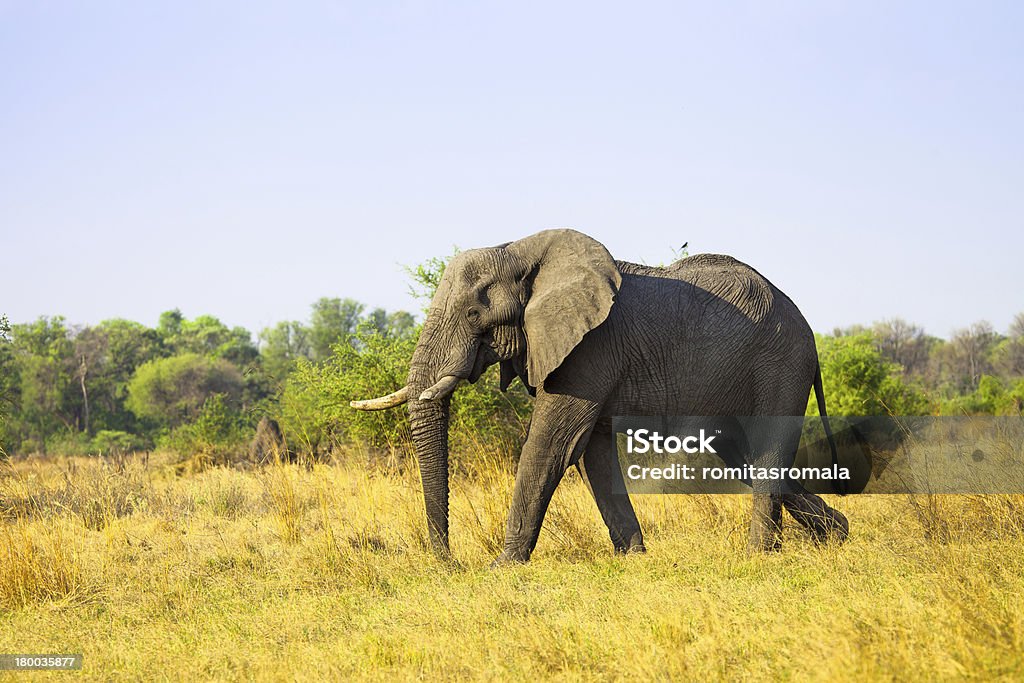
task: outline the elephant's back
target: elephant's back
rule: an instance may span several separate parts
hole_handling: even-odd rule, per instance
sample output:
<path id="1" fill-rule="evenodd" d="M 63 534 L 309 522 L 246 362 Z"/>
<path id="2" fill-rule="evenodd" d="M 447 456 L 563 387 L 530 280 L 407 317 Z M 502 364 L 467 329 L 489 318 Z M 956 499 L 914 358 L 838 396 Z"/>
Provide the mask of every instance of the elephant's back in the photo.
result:
<path id="1" fill-rule="evenodd" d="M 812 331 L 795 304 L 759 272 L 733 257 L 703 253 L 660 268 L 619 263 L 623 277 L 620 295 L 631 324 L 620 326 L 631 340 L 635 358 L 627 374 L 631 378 L 613 403 L 611 410 L 667 410 L 682 414 L 789 414 L 797 409 L 802 413 L 817 361 Z"/>
<path id="2" fill-rule="evenodd" d="M 686 296 L 699 302 L 705 310 L 738 312 L 754 323 L 761 323 L 774 314 L 787 313 L 786 309 L 793 306 L 792 302 L 768 280 L 752 267 L 730 256 L 719 254 L 699 254 L 681 259 L 666 267 L 651 267 L 628 263 L 619 263 L 620 270 L 625 274 L 668 279 L 688 284 Z"/>
<path id="3" fill-rule="evenodd" d="M 776 302 L 776 290 L 770 282 L 754 269 L 746 264 L 730 256 L 718 254 L 700 254 L 677 261 L 666 270 L 675 278 L 691 283 L 701 291 L 739 309 L 753 322 L 761 322 L 771 313 Z"/>

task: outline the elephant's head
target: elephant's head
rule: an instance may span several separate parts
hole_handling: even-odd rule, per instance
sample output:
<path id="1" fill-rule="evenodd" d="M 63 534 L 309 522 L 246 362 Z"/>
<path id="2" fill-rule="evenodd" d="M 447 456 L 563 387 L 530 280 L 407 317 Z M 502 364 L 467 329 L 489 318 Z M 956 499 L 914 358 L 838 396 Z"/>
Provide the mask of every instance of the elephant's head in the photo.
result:
<path id="1" fill-rule="evenodd" d="M 448 428 L 450 394 L 461 379 L 475 382 L 489 365 L 500 362 L 502 391 L 518 376 L 531 388 L 540 386 L 590 330 L 601 324 L 607 317 L 622 278 L 609 252 L 598 242 L 577 231 L 563 229 L 545 231 L 506 245 L 460 253 L 450 261 L 435 293 L 412 360 L 407 385 L 391 395 L 365 401 L 352 401 L 352 407 L 371 411 L 409 403 L 412 434 L 421 471 L 430 540 L 436 552 L 448 554 Z"/>

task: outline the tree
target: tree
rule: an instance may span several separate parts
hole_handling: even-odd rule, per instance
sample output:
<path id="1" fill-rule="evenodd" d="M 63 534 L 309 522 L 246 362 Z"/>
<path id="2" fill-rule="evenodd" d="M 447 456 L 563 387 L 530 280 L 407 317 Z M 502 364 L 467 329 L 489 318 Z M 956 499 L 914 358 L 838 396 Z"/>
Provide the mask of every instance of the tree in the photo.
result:
<path id="1" fill-rule="evenodd" d="M 958 393 L 966 393 L 977 389 L 982 375 L 992 371 L 990 359 L 991 352 L 1000 339 L 989 322 L 982 321 L 975 323 L 969 327 L 955 330 L 946 351 L 946 368 L 949 374 L 949 378 Z"/>
<path id="2" fill-rule="evenodd" d="M 229 328 L 213 315 L 201 315 L 192 320 L 185 319 L 178 309 L 161 314 L 157 330 L 164 345 L 171 354 L 194 353 L 216 358 L 224 358 L 242 368 L 254 362 L 259 356 L 259 351 L 253 343 L 249 331 L 241 327 Z"/>
<path id="3" fill-rule="evenodd" d="M 406 311 L 399 311 L 389 314 L 383 309 L 377 308 L 369 313 L 361 324 L 366 326 L 377 333 L 385 336 L 401 338 L 410 335 L 416 326 L 414 317 Z"/>
<path id="4" fill-rule="evenodd" d="M 162 340 L 170 340 L 175 338 L 180 334 L 182 325 L 184 320 L 184 316 L 178 308 L 161 313 L 159 317 L 158 324 L 156 330 Z"/>
<path id="5" fill-rule="evenodd" d="M 1024 339 L 1024 311 L 1016 315 L 1009 329 L 1009 337 L 1013 339 L 1020 340 Z"/>
<path id="6" fill-rule="evenodd" d="M 1018 313 L 1010 326 L 1008 337 L 1000 342 L 992 352 L 992 365 L 999 375 L 1006 378 L 1024 377 L 1024 313 Z"/>
<path id="7" fill-rule="evenodd" d="M 9 449 L 13 449 L 13 444 L 10 443 L 11 431 L 8 419 L 14 405 L 15 390 L 18 382 L 14 357 L 12 341 L 10 335 L 11 328 L 7 315 L 0 315 L 0 457 L 5 457 Z"/>
<path id="8" fill-rule="evenodd" d="M 139 428 L 133 414 L 124 405 L 127 394 L 127 387 L 137 368 L 144 363 L 164 355 L 165 351 L 158 332 L 133 321 L 121 319 L 112 319 L 101 322 L 96 328 L 105 335 L 107 342 L 107 354 L 101 376 L 96 379 L 92 393 L 95 399 L 92 408 L 94 429 L 105 429 L 128 432 L 134 432 Z"/>
<path id="9" fill-rule="evenodd" d="M 989 375 L 982 375 L 977 389 L 969 394 L 957 396 L 942 402 L 942 413 L 952 415 L 1009 415 L 1020 416 L 1024 405 L 1024 379 L 1018 381 L 1014 386 L 997 377 Z"/>
<path id="10" fill-rule="evenodd" d="M 164 348 L 157 332 L 132 321 L 114 319 L 102 322 L 98 325 L 80 329 L 73 335 L 74 353 L 71 370 L 81 392 L 80 426 L 83 432 L 95 433 L 102 430 L 132 432 L 138 428 L 133 414 L 124 407 L 127 384 L 140 364 L 164 354 Z"/>
<path id="11" fill-rule="evenodd" d="M 829 412 L 835 415 L 862 416 L 896 414 L 901 415 L 914 415 L 928 412 L 928 405 L 922 392 L 902 381 L 898 366 L 884 359 L 876 347 L 873 335 L 865 331 L 859 334 L 839 337 L 816 335 L 816 339 L 825 393 Z M 811 396 L 808 406 L 808 415 L 818 415 L 816 401 Z"/>
<path id="12" fill-rule="evenodd" d="M 238 368 L 223 358 L 211 358 L 192 353 L 186 354 L 148 361 L 138 368 L 129 384 L 126 405 L 135 415 L 163 427 L 174 427 L 196 418 L 207 399 L 214 394 L 222 394 L 228 402 L 238 403 L 243 391 L 244 381 Z"/>
<path id="13" fill-rule="evenodd" d="M 298 321 L 283 321 L 272 327 L 265 328 L 259 335 L 260 352 L 263 362 L 263 369 L 267 376 L 278 383 L 283 382 L 289 373 L 294 370 L 297 359 L 311 359 L 313 355 L 310 328 Z"/>
<path id="14" fill-rule="evenodd" d="M 921 375 L 927 368 L 930 348 L 932 339 L 926 336 L 923 329 L 900 318 L 895 318 L 874 323 L 873 330 L 876 340 L 876 346 L 884 359 L 900 366 L 905 375 Z"/>
<path id="15" fill-rule="evenodd" d="M 10 328 L 18 382 L 15 408 L 16 418 L 15 429 L 22 440 L 31 439 L 34 443 L 30 448 L 44 448 L 46 438 L 61 430 L 74 431 L 76 427 L 74 403 L 77 399 L 77 392 L 70 369 L 73 355 L 72 343 L 62 317 L 41 317 L 33 323 L 15 325 Z"/>
<path id="16" fill-rule="evenodd" d="M 82 408 L 80 424 L 80 431 L 90 433 L 90 407 L 88 386 L 94 375 L 101 373 L 108 356 L 108 337 L 102 329 L 86 327 L 75 334 L 73 340 L 73 350 L 72 373 L 79 386 L 82 397 Z"/>
<path id="17" fill-rule="evenodd" d="M 1024 376 L 1024 338 L 1008 338 L 1000 342 L 992 352 L 992 365 L 999 376 L 1010 378 L 1020 377 Z"/>
<path id="18" fill-rule="evenodd" d="M 332 346 L 339 343 L 355 333 L 360 323 L 364 305 L 351 299 L 344 299 L 323 297 L 313 304 L 311 317 L 310 340 L 313 359 L 320 362 L 332 356 Z"/>
<path id="19" fill-rule="evenodd" d="M 418 331 L 415 319 L 411 314 L 402 310 L 387 315 L 386 335 L 397 338 L 405 338 L 418 336 Z"/>
<path id="20" fill-rule="evenodd" d="M 424 302 L 423 311 L 427 311 L 449 261 L 461 251 L 456 245 L 451 255 L 444 257 L 433 257 L 418 265 L 404 267 L 405 271 L 410 278 L 409 293 L 414 297 Z"/>

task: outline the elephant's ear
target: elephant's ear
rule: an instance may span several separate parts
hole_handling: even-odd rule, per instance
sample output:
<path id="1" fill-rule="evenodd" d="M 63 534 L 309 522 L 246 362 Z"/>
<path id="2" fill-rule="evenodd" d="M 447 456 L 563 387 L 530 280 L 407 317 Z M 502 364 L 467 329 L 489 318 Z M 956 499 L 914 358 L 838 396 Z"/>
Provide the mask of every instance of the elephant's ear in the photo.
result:
<path id="1" fill-rule="evenodd" d="M 529 384 L 535 387 L 541 386 L 546 377 L 558 367 L 587 333 L 605 321 L 621 282 L 621 276 L 609 252 L 597 241 L 574 230 L 561 229 L 544 231 L 510 244 L 506 249 L 525 261 L 529 268 L 526 278 L 529 288 L 529 296 L 524 313 L 524 328 L 527 341 L 526 367 Z"/>

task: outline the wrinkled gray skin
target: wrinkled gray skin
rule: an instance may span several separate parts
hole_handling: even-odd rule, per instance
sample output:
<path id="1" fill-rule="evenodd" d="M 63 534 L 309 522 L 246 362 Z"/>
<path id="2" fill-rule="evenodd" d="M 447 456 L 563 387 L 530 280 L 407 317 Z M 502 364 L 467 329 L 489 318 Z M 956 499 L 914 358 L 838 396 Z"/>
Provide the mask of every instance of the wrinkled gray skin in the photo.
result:
<path id="1" fill-rule="evenodd" d="M 609 426 L 611 415 L 803 415 L 818 369 L 814 335 L 791 300 L 751 267 L 724 255 L 697 255 L 662 269 L 615 261 L 600 243 L 573 230 L 548 230 L 499 247 L 462 252 L 451 260 L 436 291 L 412 362 L 407 386 L 395 400 L 408 399 L 413 437 L 421 471 L 429 533 L 435 551 L 449 554 L 448 420 L 450 395 L 457 378 L 475 382 L 488 366 L 500 362 L 503 391 L 517 376 L 537 395 L 529 433 L 520 457 L 502 553 L 494 563 L 527 562 L 535 547 L 549 500 L 568 467 L 576 464 L 591 490 L 617 552 L 641 552 L 644 548 L 641 530 L 628 496 L 611 493 L 623 481 Z M 814 495 L 783 495 L 757 490 L 754 495 L 749 547 L 765 551 L 779 547 L 782 505 L 819 540 L 846 538 L 847 520 Z M 798 443 L 788 436 L 770 448 L 769 458 L 793 455 Z"/>

